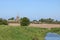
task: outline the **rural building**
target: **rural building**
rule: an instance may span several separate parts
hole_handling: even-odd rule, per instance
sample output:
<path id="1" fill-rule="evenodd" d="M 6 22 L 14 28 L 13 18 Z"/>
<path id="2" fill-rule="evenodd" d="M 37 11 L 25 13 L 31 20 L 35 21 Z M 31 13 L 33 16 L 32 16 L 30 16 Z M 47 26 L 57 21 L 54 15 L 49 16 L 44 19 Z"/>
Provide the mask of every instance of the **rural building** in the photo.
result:
<path id="1" fill-rule="evenodd" d="M 15 20 L 8 20 L 8 25 L 13 26 L 20 26 L 20 20 L 18 15 Z"/>

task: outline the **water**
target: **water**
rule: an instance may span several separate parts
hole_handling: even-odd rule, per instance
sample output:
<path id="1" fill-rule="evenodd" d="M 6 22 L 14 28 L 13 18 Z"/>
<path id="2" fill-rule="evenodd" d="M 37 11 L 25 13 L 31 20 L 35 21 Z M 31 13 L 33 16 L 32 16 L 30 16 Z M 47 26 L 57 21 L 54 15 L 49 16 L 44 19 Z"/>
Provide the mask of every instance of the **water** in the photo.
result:
<path id="1" fill-rule="evenodd" d="M 59 35 L 55 33 L 47 33 L 46 38 L 45 36 L 45 40 L 60 40 L 60 35 Z"/>

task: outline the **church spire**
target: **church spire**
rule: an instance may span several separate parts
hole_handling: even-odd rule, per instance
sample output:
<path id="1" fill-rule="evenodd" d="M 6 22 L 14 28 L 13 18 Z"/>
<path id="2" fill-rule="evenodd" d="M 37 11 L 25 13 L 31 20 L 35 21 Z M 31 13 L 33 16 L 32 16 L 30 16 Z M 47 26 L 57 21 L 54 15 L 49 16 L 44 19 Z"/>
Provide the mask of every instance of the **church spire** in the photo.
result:
<path id="1" fill-rule="evenodd" d="M 16 23 L 17 21 L 19 24 L 20 18 L 19 20 L 20 16 L 19 18 L 19 13 L 17 13 L 16 19 Z"/>

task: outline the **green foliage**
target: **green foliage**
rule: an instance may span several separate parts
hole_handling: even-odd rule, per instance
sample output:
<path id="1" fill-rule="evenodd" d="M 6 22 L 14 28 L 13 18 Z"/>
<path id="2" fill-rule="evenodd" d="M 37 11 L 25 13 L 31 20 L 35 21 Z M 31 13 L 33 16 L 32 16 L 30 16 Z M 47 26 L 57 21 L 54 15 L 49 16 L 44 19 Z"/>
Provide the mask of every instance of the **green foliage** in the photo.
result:
<path id="1" fill-rule="evenodd" d="M 8 25 L 8 24 L 7 20 L 0 18 L 0 25 Z"/>
<path id="2" fill-rule="evenodd" d="M 4 25 L 8 25 L 7 19 L 6 21 L 4 18 L 3 23 Z"/>
<path id="3" fill-rule="evenodd" d="M 60 28 L 51 28 L 51 32 L 59 32 L 60 30 Z"/>
<path id="4" fill-rule="evenodd" d="M 43 23 L 45 20 L 46 19 L 41 18 L 39 21 Z"/>
<path id="5" fill-rule="evenodd" d="M 3 21 L 1 17 L 0 19 L 0 25 L 4 24 L 3 23 Z"/>
<path id="6" fill-rule="evenodd" d="M 45 22 L 49 23 L 53 23 L 53 19 L 49 18 L 45 20 L 47 21 Z"/>
<path id="7" fill-rule="evenodd" d="M 56 20 L 54 23 L 56 24 L 60 24 L 60 21 Z"/>
<path id="8" fill-rule="evenodd" d="M 14 17 L 12 17 L 7 20 L 14 20 Z"/>
<path id="9" fill-rule="evenodd" d="M 38 28 L 25 26 L 24 28 L 24 26 L 20 27 L 16 26 L 18 27 L 8 26 L 4 25 L 0 25 L 0 40 L 46 40 L 44 39 L 47 33 L 48 32 L 55 32 L 60 34 L 60 28 L 53 28 L 49 31 L 47 30 L 49 29 L 43 28 Z"/>
<path id="10" fill-rule="evenodd" d="M 28 26 L 30 24 L 30 20 L 26 17 L 22 17 L 24 18 L 21 18 L 20 22 L 21 26 Z"/>
<path id="11" fill-rule="evenodd" d="M 43 18 L 38 21 L 42 23 L 54 24 L 60 24 L 60 21 L 56 20 L 55 22 L 55 20 L 50 18 L 44 19 Z"/>

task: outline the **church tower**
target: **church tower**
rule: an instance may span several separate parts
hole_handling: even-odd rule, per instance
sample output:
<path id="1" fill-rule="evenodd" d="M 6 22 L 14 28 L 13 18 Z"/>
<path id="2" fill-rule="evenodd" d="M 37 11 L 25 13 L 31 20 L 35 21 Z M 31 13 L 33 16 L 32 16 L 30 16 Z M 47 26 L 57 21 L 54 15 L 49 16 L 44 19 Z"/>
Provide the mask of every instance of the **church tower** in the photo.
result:
<path id="1" fill-rule="evenodd" d="M 20 23 L 20 19 L 19 16 L 16 16 L 16 17 L 15 21 L 19 23 Z"/>

